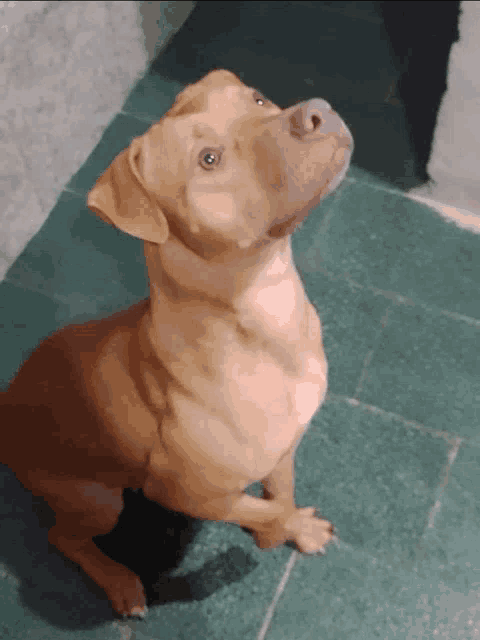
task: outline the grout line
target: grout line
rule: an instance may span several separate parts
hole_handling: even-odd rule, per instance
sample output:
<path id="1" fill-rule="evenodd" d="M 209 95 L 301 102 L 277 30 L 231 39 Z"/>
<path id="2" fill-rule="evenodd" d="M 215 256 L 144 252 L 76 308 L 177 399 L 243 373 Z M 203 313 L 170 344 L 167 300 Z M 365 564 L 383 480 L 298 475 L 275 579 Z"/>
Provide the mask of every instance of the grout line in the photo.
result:
<path id="1" fill-rule="evenodd" d="M 340 551 L 354 552 L 355 548 L 351 545 L 348 544 L 343 541 L 336 535 L 332 536 L 332 541 L 336 548 Z M 375 557 L 370 554 L 367 554 L 373 557 Z M 363 553 L 367 553 L 364 550 Z"/>
<path id="2" fill-rule="evenodd" d="M 274 598 L 269 606 L 263 623 L 258 636 L 257 635 L 257 640 L 264 640 L 271 622 L 277 603 L 285 588 L 289 577 L 299 555 L 298 551 L 293 551 L 287 563 L 285 571 L 276 590 Z"/>
<path id="3" fill-rule="evenodd" d="M 464 439 L 456 437 L 454 442 L 451 443 L 451 447 L 448 453 L 447 459 L 448 459 L 443 471 L 443 477 L 436 490 L 436 500 L 428 515 L 426 529 L 430 529 L 434 528 L 435 517 L 440 512 L 442 504 L 441 501 L 446 487 L 448 483 L 449 473 L 452 466 L 457 456 L 460 447 Z"/>
<path id="4" fill-rule="evenodd" d="M 319 266 L 316 271 L 324 274 L 334 280 L 343 280 L 349 284 L 355 289 L 360 290 L 366 290 L 372 293 L 376 296 L 380 295 L 390 301 L 403 306 L 419 307 L 425 311 L 434 312 L 465 323 L 471 326 L 480 327 L 480 319 L 454 312 L 447 309 L 443 309 L 431 303 L 428 304 L 417 299 L 413 299 L 394 291 L 383 290 L 369 285 L 363 285 L 354 280 L 348 272 L 339 273 L 335 273 L 323 267 Z M 304 267 L 303 271 L 308 272 Z"/>
<path id="5" fill-rule="evenodd" d="M 409 420 L 399 414 L 387 411 L 376 406 L 365 403 L 355 398 L 334 394 L 327 394 L 328 399 L 345 403 L 355 407 L 359 407 L 371 413 L 395 420 L 399 422 L 406 428 L 414 428 L 433 437 L 442 438 L 450 445 L 455 445 L 458 440 L 463 441 L 463 439 L 458 436 L 445 431 L 433 429 L 415 421 Z"/>
<path id="6" fill-rule="evenodd" d="M 265 640 L 276 606 L 280 597 L 284 591 L 292 570 L 298 558 L 301 554 L 297 551 L 293 551 L 286 566 L 286 569 L 276 590 L 274 598 L 268 608 L 264 621 L 257 637 L 257 640 Z M 351 545 L 342 541 L 335 534 L 332 538 L 332 542 L 339 551 L 348 552 L 354 552 L 355 548 Z M 362 553 L 373 561 L 377 561 L 377 557 L 368 552 L 364 551 Z"/>
<path id="7" fill-rule="evenodd" d="M 372 359 L 375 352 L 375 347 L 367 352 L 367 354 L 363 361 L 362 368 L 357 386 L 354 392 L 354 399 L 360 394 L 363 389 L 363 385 L 365 381 L 368 376 L 368 367 Z"/>
<path id="8" fill-rule="evenodd" d="M 83 198 L 86 197 L 86 194 L 76 190 L 69 187 L 65 187 L 62 192 L 62 193 L 65 192 L 72 193 L 72 194 Z"/>
<path id="9" fill-rule="evenodd" d="M 151 125 L 159 121 L 157 119 L 153 119 L 146 117 L 141 117 L 132 113 L 121 110 L 120 110 L 118 114 L 115 115 L 122 115 L 133 118 L 143 123 L 148 123 Z M 173 106 L 173 102 L 175 98 L 171 101 Z M 165 113 L 167 113 L 168 109 L 167 110 Z"/>
<path id="10" fill-rule="evenodd" d="M 447 310 L 442 310 L 441 313 L 447 317 L 461 321 L 471 326 L 480 327 L 480 320 L 478 319 L 463 315 L 456 312 L 452 312 Z"/>
<path id="11" fill-rule="evenodd" d="M 443 471 L 443 476 L 439 484 L 436 489 L 436 499 L 434 504 L 430 510 L 428 515 L 426 529 L 430 529 L 434 527 L 435 517 L 441 511 L 443 494 L 448 483 L 449 475 L 451 469 L 458 454 L 460 447 L 464 442 L 468 442 L 470 438 L 463 438 L 449 433 L 445 431 L 435 430 L 420 423 L 413 421 L 406 420 L 404 417 L 392 412 L 388 412 L 375 406 L 364 403 L 354 398 L 350 398 L 343 396 L 329 395 L 330 399 L 346 402 L 352 406 L 360 407 L 375 414 L 380 415 L 394 419 L 398 421 L 404 426 L 408 428 L 416 428 L 421 432 L 435 437 L 439 437 L 445 440 L 449 446 L 447 457 L 447 462 Z"/>
<path id="12" fill-rule="evenodd" d="M 429 529 L 434 527 L 434 522 L 436 515 L 440 512 L 442 504 L 440 499 L 443 494 L 443 489 L 440 495 L 440 496 L 435 502 L 429 513 L 428 512 L 427 523 L 426 528 Z"/>
<path id="13" fill-rule="evenodd" d="M 375 339 L 375 346 L 367 352 L 367 354 L 364 359 L 357 386 L 354 392 L 353 398 L 356 400 L 363 389 L 363 386 L 368 377 L 368 368 L 381 340 L 388 322 L 388 317 L 391 306 L 387 306 L 384 314 L 381 319 L 381 328 Z"/>

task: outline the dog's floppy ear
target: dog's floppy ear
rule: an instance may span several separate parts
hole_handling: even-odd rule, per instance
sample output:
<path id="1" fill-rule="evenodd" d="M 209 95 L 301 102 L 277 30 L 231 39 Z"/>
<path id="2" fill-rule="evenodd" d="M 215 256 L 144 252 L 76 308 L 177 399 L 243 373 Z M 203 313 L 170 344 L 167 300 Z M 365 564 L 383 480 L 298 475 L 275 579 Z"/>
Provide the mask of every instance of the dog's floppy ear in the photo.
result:
<path id="1" fill-rule="evenodd" d="M 138 170 L 137 160 L 142 149 L 143 141 L 141 136 L 133 140 L 128 148 L 119 154 L 97 181 L 95 185 L 90 191 L 87 198 L 87 206 L 103 220 L 112 224 L 128 234 L 153 243 L 162 244 L 167 240 L 169 233 L 168 223 L 154 196 L 149 194 L 144 182 Z"/>

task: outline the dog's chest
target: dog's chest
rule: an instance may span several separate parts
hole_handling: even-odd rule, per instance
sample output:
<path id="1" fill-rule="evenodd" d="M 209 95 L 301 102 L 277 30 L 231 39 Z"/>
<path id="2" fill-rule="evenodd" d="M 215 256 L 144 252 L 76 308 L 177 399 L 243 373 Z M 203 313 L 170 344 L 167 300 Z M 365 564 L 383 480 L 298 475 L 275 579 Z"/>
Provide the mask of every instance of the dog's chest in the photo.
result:
<path id="1" fill-rule="evenodd" d="M 326 391 L 326 362 L 306 352 L 302 357 L 305 361 L 305 374 L 295 379 L 285 375 L 277 365 L 267 358 L 226 360 L 225 376 L 220 386 L 202 375 L 191 379 L 190 394 L 176 388 L 170 390 L 167 401 L 171 411 L 169 419 L 164 426 L 169 433 L 163 433 L 169 441 L 173 440 L 190 462 L 195 459 L 202 467 L 221 465 L 245 479 L 245 484 L 265 477 L 306 427 L 322 402 Z"/>
<path id="2" fill-rule="evenodd" d="M 267 352 L 254 357 L 242 357 L 241 353 L 234 357 L 227 357 L 225 365 L 226 376 L 224 381 L 226 396 L 223 401 L 232 411 L 231 419 L 242 424 L 236 425 L 240 429 L 244 429 L 246 424 L 264 424 L 267 436 L 279 439 L 279 446 L 283 446 L 283 436 L 288 439 L 290 431 L 309 422 L 319 405 L 326 386 L 326 371 L 325 362 L 316 354 L 307 351 L 297 353 L 298 374 L 294 375 L 287 374 L 283 367 L 279 366 L 278 361 Z M 242 421 L 235 420 L 238 415 L 238 408 L 244 415 Z"/>
<path id="3" fill-rule="evenodd" d="M 253 326 L 247 333 L 257 334 L 256 344 L 253 337 L 244 337 L 241 327 L 238 331 L 226 330 L 220 322 L 211 326 L 204 338 L 201 349 L 183 353 L 189 361 L 188 375 L 175 376 L 183 388 L 172 387 L 167 397 L 172 413 L 170 428 L 175 424 L 174 430 L 177 441 L 193 438 L 199 451 L 209 452 L 217 458 L 225 457 L 225 465 L 240 464 L 250 479 L 260 479 L 266 475 L 309 422 L 323 401 L 327 387 L 327 364 L 322 347 L 319 321 L 312 306 L 307 303 L 300 326 L 290 326 L 292 341 L 282 338 L 281 331 L 288 331 L 288 322 L 281 326 L 277 332 L 269 329 L 259 337 Z"/>

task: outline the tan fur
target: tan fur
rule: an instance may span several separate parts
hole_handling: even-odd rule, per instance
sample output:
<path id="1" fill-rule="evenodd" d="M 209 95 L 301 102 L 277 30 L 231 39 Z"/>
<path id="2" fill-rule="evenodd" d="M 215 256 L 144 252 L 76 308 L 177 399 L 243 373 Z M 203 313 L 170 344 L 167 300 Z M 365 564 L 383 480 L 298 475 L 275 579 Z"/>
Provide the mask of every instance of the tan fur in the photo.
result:
<path id="1" fill-rule="evenodd" d="M 25 487 L 44 497 L 56 512 L 56 525 L 49 531 L 49 540 L 85 570 L 105 591 L 119 614 L 145 615 L 145 598 L 139 577 L 99 552 L 91 537 L 112 529 L 122 508 L 122 492 L 125 487 L 142 488 L 146 496 L 172 509 L 200 518 L 234 522 L 251 529 L 259 547 L 271 548 L 292 539 L 303 553 L 318 552 L 332 538 L 331 524 L 314 516 L 314 508 L 296 509 L 293 496 L 293 456 L 306 427 L 322 403 L 327 389 L 327 368 L 319 319 L 307 298 L 292 258 L 290 235 L 315 204 L 341 181 L 347 169 L 352 147 L 351 134 L 326 102 L 313 100 L 282 111 L 229 72 L 217 69 L 181 92 L 171 110 L 115 159 L 88 194 L 88 206 L 106 221 L 144 241 L 150 285 L 150 298 L 108 319 L 63 329 L 44 341 L 22 367 L 1 400 L 4 445 L 1 461 L 9 464 Z M 244 494 L 246 486 L 261 479 L 265 488 L 264 500 Z"/>

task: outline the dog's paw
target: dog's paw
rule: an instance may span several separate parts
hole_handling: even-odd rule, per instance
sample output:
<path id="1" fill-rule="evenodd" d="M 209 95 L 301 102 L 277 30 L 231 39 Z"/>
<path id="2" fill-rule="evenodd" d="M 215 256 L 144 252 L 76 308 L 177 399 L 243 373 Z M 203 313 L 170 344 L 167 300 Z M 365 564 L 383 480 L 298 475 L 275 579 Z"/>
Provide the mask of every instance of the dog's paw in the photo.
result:
<path id="1" fill-rule="evenodd" d="M 129 614 L 123 614 L 123 618 L 132 617 L 137 617 L 143 619 L 145 618 L 148 612 L 148 609 L 146 605 L 143 607 L 139 607 L 137 606 L 133 607 Z"/>
<path id="2" fill-rule="evenodd" d="M 328 521 L 319 519 L 315 517 L 315 507 L 297 509 L 285 524 L 285 528 L 288 534 L 288 540 L 294 542 L 300 552 L 308 554 L 325 553 L 324 546 L 332 540 L 334 528 L 332 524 Z"/>
<path id="3" fill-rule="evenodd" d="M 128 576 L 123 576 L 106 590 L 114 611 L 124 618 L 127 617 L 134 617 L 145 618 L 147 612 L 146 599 L 143 586 L 140 580 L 134 573 Z"/>

